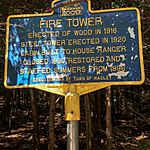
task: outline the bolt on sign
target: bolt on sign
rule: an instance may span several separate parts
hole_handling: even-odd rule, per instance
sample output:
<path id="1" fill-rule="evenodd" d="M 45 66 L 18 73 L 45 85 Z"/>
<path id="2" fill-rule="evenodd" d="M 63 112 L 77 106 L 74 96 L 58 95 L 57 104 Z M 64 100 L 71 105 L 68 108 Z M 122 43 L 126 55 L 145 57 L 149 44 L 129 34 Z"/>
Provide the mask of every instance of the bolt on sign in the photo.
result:
<path id="1" fill-rule="evenodd" d="M 127 8 L 103 10 L 91 10 L 91 1 L 86 1 L 82 2 L 72 3 L 69 5 L 65 5 L 56 9 L 50 13 L 38 14 L 13 15 L 8 17 L 7 24 L 5 66 L 5 79 L 4 83 L 7 88 L 12 88 L 35 87 L 39 88 L 43 86 L 46 90 L 54 88 L 61 87 L 65 89 L 67 87 L 71 84 L 73 84 L 82 90 L 81 94 L 86 93 L 83 89 L 85 84 L 87 88 L 88 93 L 88 87 L 92 87 L 91 92 L 94 87 L 97 91 L 101 86 L 116 85 L 141 84 L 144 80 L 144 70 L 143 63 L 142 44 L 141 33 L 140 14 L 137 8 Z M 66 2 L 67 1 L 54 1 L 51 7 L 56 7 Z"/>

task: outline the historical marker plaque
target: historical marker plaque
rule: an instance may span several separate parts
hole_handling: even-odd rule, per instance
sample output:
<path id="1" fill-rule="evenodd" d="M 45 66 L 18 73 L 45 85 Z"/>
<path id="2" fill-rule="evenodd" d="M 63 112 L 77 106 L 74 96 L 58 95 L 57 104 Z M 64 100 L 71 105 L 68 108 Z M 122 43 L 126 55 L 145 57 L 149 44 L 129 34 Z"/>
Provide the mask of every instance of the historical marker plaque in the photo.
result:
<path id="1" fill-rule="evenodd" d="M 142 47 L 140 17 L 139 11 L 135 8 L 116 9 L 99 11 L 92 11 L 90 1 L 87 2 L 80 2 L 67 6 L 62 7 L 57 9 L 51 13 L 43 14 L 19 15 L 9 16 L 7 22 L 7 33 L 5 73 L 5 86 L 9 88 L 20 87 L 34 87 L 38 85 L 61 86 L 65 86 L 72 83 L 75 84 L 85 83 L 89 84 L 93 83 L 94 84 L 98 82 L 116 84 L 141 84 L 144 80 Z M 55 1 L 52 5 L 58 5 L 64 1 Z"/>

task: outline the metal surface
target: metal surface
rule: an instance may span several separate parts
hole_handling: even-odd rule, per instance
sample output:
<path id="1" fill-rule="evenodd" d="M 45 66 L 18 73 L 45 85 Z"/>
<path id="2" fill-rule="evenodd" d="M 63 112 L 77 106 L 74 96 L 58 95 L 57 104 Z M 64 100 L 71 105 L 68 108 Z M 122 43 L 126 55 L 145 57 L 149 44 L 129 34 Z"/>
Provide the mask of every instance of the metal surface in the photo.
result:
<path id="1" fill-rule="evenodd" d="M 65 96 L 65 116 L 66 120 L 80 120 L 80 105 L 79 94 L 78 94 L 75 86 L 73 85 L 72 84 L 68 90 L 68 92 Z"/>
<path id="2" fill-rule="evenodd" d="M 81 84 L 71 84 L 61 87 L 63 86 L 57 87 L 52 87 L 48 85 L 36 85 L 36 89 L 39 89 L 44 91 L 49 92 L 60 95 L 65 96 L 66 96 L 66 95 L 68 92 L 71 85 L 74 85 L 76 88 L 76 90 L 80 96 L 94 91 L 104 88 L 112 84 L 110 83 L 87 83 L 88 84 L 82 83 L 83 84 L 79 83 Z"/>
<path id="3" fill-rule="evenodd" d="M 67 128 L 67 150 L 79 150 L 79 146 L 78 133 L 79 132 L 78 125 L 78 121 L 68 121 Z"/>
<path id="4" fill-rule="evenodd" d="M 80 119 L 80 109 L 79 96 L 76 90 L 76 87 L 73 85 L 71 85 L 69 89 L 67 90 L 69 90 L 65 97 L 65 117 L 68 122 L 67 123 L 67 150 L 79 150 L 78 134 L 79 130 L 78 127 L 78 123 Z"/>
<path id="5" fill-rule="evenodd" d="M 70 84 L 78 84 L 82 83 L 89 84 L 102 83 L 114 85 L 119 84 L 141 84 L 144 80 L 144 73 L 143 62 L 142 47 L 141 32 L 140 15 L 138 9 L 134 8 L 127 8 L 104 10 L 97 10 L 95 11 L 91 10 L 91 1 L 87 2 L 78 2 L 78 3 L 56 9 L 56 10 L 46 14 L 39 14 L 17 15 L 9 16 L 7 20 L 6 51 L 5 60 L 6 58 L 5 71 L 5 79 L 4 83 L 7 88 L 18 88 L 35 87 L 38 85 L 47 85 L 51 88 L 58 87 L 66 88 Z M 53 5 L 56 7 L 65 1 L 54 1 Z"/>

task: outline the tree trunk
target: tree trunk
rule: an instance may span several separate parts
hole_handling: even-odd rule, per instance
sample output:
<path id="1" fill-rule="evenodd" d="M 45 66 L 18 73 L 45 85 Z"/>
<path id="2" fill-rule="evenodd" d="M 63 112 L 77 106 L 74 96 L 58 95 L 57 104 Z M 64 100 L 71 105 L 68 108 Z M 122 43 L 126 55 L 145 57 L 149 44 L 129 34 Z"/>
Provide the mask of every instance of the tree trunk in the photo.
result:
<path id="1" fill-rule="evenodd" d="M 91 114 L 90 101 L 89 94 L 86 94 L 84 97 L 85 108 L 86 116 L 86 150 L 91 150 L 92 148 L 92 123 Z"/>
<path id="2" fill-rule="evenodd" d="M 101 128 L 101 98 L 100 91 L 98 91 L 97 94 L 97 114 L 98 126 L 98 130 L 100 134 Z"/>
<path id="3" fill-rule="evenodd" d="M 55 107 L 55 98 L 54 94 L 50 94 L 49 105 L 49 133 L 48 146 L 48 150 L 54 150 L 55 141 L 54 134 L 54 121 Z"/>
<path id="4" fill-rule="evenodd" d="M 35 150 L 39 150 L 39 144 L 40 146 L 39 139 L 39 122 L 37 108 L 37 101 L 34 97 L 34 93 L 33 89 L 30 89 L 31 103 L 32 108 L 32 112 L 34 127 L 34 134 L 33 138 L 34 136 Z"/>
<path id="5" fill-rule="evenodd" d="M 111 86 L 110 86 L 106 88 L 106 129 L 107 143 L 107 150 L 111 150 L 112 148 L 112 131 L 111 116 Z"/>

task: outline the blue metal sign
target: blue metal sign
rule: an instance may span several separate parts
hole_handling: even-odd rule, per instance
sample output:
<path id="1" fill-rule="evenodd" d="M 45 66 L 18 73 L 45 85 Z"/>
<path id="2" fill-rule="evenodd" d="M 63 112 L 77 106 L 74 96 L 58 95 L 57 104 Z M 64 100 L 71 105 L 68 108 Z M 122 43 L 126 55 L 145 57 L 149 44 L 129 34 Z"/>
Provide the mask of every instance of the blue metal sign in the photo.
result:
<path id="1" fill-rule="evenodd" d="M 143 62 L 140 19 L 139 11 L 135 8 L 130 8 L 92 11 L 90 1 L 87 2 L 80 2 L 67 6 L 62 7 L 57 9 L 51 13 L 44 14 L 20 15 L 9 16 L 7 23 L 7 40 L 6 53 L 5 76 L 5 86 L 10 88 L 19 87 L 33 86 L 44 84 L 59 86 L 72 83 L 76 84 L 81 83 L 94 83 L 99 82 L 115 84 L 141 84 L 144 80 Z M 52 4 L 56 6 L 64 1 L 56 1 Z"/>

